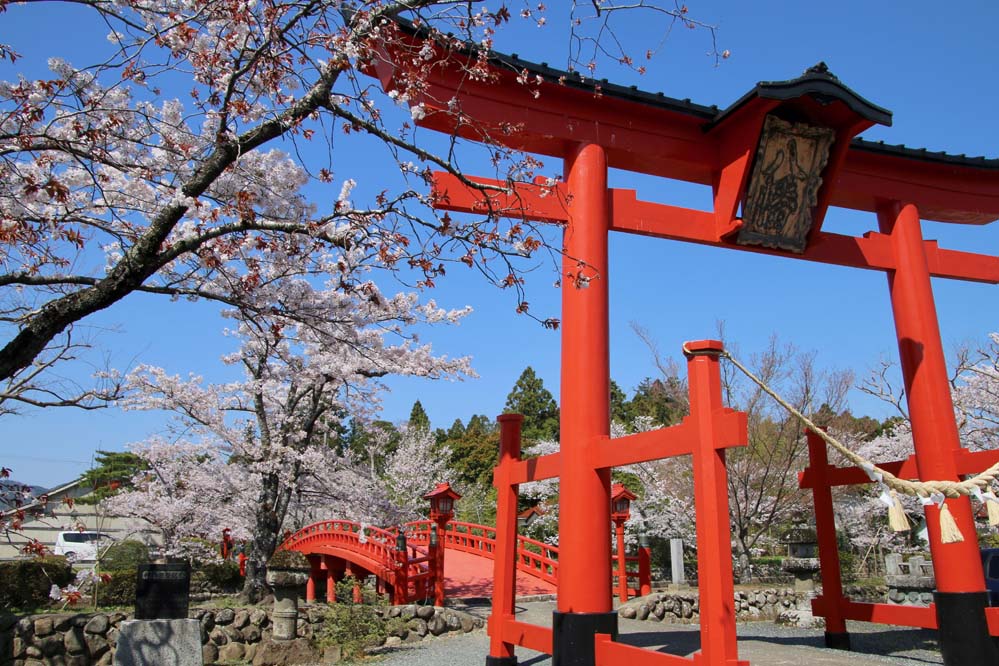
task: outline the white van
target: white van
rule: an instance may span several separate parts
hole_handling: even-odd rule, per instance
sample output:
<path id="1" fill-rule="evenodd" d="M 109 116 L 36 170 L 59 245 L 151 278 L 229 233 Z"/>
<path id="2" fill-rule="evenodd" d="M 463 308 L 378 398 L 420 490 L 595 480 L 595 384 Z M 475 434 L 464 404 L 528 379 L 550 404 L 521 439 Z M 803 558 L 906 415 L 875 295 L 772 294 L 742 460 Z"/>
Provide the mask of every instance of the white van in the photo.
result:
<path id="1" fill-rule="evenodd" d="M 92 561 L 97 559 L 97 548 L 108 544 L 109 535 L 90 531 L 66 531 L 58 534 L 54 548 L 54 555 L 63 555 L 70 561 Z"/>

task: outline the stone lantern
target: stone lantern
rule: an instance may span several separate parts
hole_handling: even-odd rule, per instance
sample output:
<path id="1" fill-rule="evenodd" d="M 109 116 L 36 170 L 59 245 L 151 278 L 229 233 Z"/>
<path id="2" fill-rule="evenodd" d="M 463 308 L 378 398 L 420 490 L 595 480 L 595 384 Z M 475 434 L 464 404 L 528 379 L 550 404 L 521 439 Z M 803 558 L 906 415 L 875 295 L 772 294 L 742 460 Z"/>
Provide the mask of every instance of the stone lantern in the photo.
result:
<path id="1" fill-rule="evenodd" d="M 297 637 L 298 593 L 299 589 L 308 582 L 311 570 L 311 564 L 303 554 L 297 551 L 282 550 L 275 553 L 268 563 L 265 581 L 273 588 L 275 599 L 273 618 L 273 640 L 293 640 Z"/>
<path id="2" fill-rule="evenodd" d="M 816 557 L 817 537 L 815 529 L 808 527 L 799 526 L 790 529 L 781 537 L 781 541 L 787 545 L 788 551 L 788 557 L 782 562 L 782 568 L 792 574 L 795 579 L 795 591 L 810 593 L 814 590 L 813 574 L 819 569 L 819 561 Z"/>

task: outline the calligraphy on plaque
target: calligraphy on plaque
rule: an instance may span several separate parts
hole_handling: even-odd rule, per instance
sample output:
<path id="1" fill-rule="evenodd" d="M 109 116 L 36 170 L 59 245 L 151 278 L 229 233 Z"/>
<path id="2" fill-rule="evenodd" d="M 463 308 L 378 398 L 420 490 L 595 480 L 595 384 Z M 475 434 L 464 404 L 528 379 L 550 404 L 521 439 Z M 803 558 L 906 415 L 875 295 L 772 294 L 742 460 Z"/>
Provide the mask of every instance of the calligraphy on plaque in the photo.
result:
<path id="1" fill-rule="evenodd" d="M 743 207 L 743 224 L 739 231 L 736 242 L 742 245 L 757 245 L 800 253 L 804 251 L 813 222 L 813 211 L 835 133 L 832 129 L 785 121 L 769 114 L 765 120 Z"/>

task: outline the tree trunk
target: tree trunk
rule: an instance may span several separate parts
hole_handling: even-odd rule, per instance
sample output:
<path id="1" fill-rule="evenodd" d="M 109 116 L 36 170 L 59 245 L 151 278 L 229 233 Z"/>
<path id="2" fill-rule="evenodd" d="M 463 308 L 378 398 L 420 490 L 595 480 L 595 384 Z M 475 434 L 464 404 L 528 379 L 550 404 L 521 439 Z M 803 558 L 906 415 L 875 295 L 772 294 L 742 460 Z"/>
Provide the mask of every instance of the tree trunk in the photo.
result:
<path id="1" fill-rule="evenodd" d="M 257 504 L 252 540 L 249 546 L 247 566 L 243 589 L 240 595 L 241 600 L 251 603 L 257 603 L 266 596 L 268 590 L 265 580 L 267 563 L 277 548 L 279 541 L 279 532 L 282 521 L 273 507 L 277 506 L 278 490 L 278 479 L 276 475 L 265 475 L 262 480 L 262 487 Z"/>

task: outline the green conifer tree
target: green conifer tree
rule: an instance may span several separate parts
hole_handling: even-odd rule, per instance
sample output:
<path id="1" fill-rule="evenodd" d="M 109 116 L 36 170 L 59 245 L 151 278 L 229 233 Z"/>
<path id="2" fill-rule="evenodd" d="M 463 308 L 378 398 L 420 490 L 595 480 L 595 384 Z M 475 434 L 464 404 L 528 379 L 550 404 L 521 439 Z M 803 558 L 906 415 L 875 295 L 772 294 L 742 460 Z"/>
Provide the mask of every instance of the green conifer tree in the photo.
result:
<path id="1" fill-rule="evenodd" d="M 410 427 L 429 431 L 431 427 L 430 421 L 420 401 L 416 400 L 411 410 L 408 423 Z"/>
<path id="2" fill-rule="evenodd" d="M 559 408 L 553 396 L 544 386 L 543 381 L 529 365 L 520 376 L 507 397 L 504 412 L 522 414 L 524 418 L 522 429 L 522 436 L 526 441 L 549 440 L 557 440 L 559 436 Z"/>

